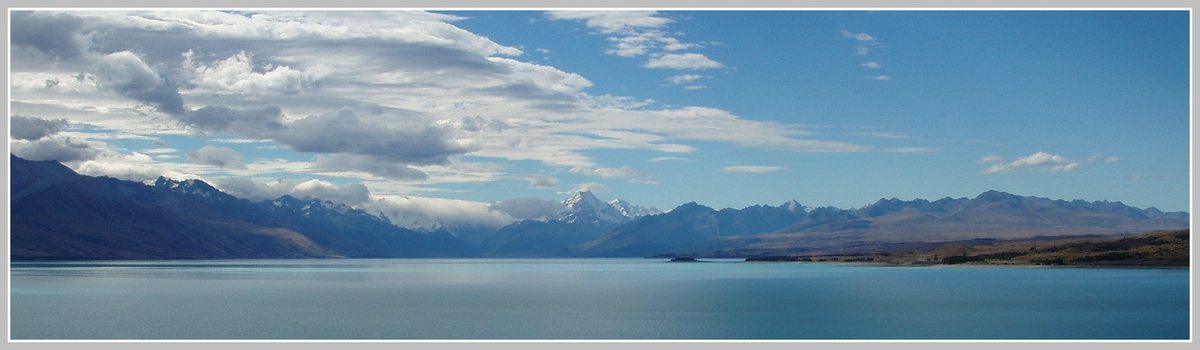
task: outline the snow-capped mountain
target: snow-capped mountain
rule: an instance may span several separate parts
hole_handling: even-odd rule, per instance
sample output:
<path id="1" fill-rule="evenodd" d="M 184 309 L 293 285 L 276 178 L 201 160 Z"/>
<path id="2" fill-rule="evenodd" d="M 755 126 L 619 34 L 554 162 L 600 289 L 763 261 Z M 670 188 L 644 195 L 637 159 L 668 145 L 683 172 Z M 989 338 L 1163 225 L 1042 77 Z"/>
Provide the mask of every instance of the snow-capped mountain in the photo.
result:
<path id="1" fill-rule="evenodd" d="M 580 191 L 563 201 L 566 208 L 563 216 L 560 220 L 570 223 L 589 223 L 599 225 L 612 225 L 624 223 L 643 216 L 661 213 L 657 208 L 646 208 L 634 205 L 622 200 L 616 199 L 607 203 L 600 200 L 589 191 Z"/>
<path id="2" fill-rule="evenodd" d="M 600 200 L 588 191 L 580 191 L 573 194 L 562 202 L 563 209 L 557 218 L 546 220 L 525 220 L 516 222 L 501 229 L 480 243 L 480 251 L 486 256 L 561 256 L 569 247 L 595 239 L 613 228 L 638 218 L 663 213 L 656 208 L 645 208 L 617 199 L 607 203 Z"/>
<path id="3" fill-rule="evenodd" d="M 563 216 L 560 220 L 572 223 L 613 224 L 618 224 L 630 220 L 616 208 L 611 205 L 600 200 L 588 191 L 582 191 L 574 194 L 563 202 L 567 209 Z"/>
<path id="4" fill-rule="evenodd" d="M 662 214 L 664 212 L 654 207 L 648 208 L 632 204 L 626 201 L 619 199 L 615 199 L 607 203 L 617 209 L 621 214 L 631 219 L 634 219 L 645 216 Z"/>

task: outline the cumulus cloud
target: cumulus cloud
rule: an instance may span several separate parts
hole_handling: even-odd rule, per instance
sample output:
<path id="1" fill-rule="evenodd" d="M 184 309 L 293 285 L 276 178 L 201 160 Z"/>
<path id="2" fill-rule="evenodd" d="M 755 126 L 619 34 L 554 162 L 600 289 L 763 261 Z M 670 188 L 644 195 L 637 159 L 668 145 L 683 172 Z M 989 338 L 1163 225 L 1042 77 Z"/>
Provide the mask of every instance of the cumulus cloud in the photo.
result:
<path id="1" fill-rule="evenodd" d="M 871 43 L 876 41 L 875 37 L 869 34 L 865 33 L 853 33 L 846 30 L 842 30 L 841 33 L 844 37 L 855 40 L 861 42 L 867 43 Z"/>
<path id="2" fill-rule="evenodd" d="M 673 21 L 670 19 L 656 16 L 657 11 L 551 11 L 546 13 L 549 18 L 557 20 L 585 20 L 588 26 L 605 34 L 635 34 L 648 28 L 660 28 Z"/>
<path id="3" fill-rule="evenodd" d="M 847 30 L 841 30 L 842 37 L 852 40 L 859 45 L 855 48 L 854 54 L 864 56 L 868 55 L 871 50 L 870 46 L 875 46 L 879 45 L 876 37 L 866 33 L 854 33 Z M 878 63 L 873 62 L 869 62 L 863 65 L 871 68 L 878 68 Z M 872 63 L 875 67 L 871 67 Z"/>
<path id="4" fill-rule="evenodd" d="M 177 117 L 179 121 L 195 130 L 206 133 L 227 134 L 235 134 L 246 138 L 261 139 L 271 138 L 284 128 L 282 123 L 283 115 L 282 109 L 277 106 L 266 106 L 255 108 L 237 109 L 221 106 L 207 106 Z"/>
<path id="5" fill-rule="evenodd" d="M 522 197 L 489 204 L 489 209 L 504 213 L 509 215 L 516 219 L 523 220 L 543 220 L 556 218 L 567 209 L 562 201 L 554 201 L 533 197 Z"/>
<path id="6" fill-rule="evenodd" d="M 56 134 L 65 126 L 70 123 L 65 119 L 52 120 L 34 117 L 19 116 L 15 115 L 10 117 L 10 134 L 13 138 L 21 140 L 36 140 L 48 136 Z"/>
<path id="7" fill-rule="evenodd" d="M 981 159 L 976 162 L 978 164 L 994 162 L 999 163 L 979 172 L 981 174 L 1002 174 L 1026 171 L 1057 172 L 1068 172 L 1078 170 L 1080 166 L 1080 163 L 1064 157 L 1043 152 L 1037 152 L 1037 153 L 1010 161 L 997 156 L 986 157 Z"/>
<path id="8" fill-rule="evenodd" d="M 40 138 L 30 141 L 20 141 L 10 142 L 10 150 L 15 156 L 34 161 L 55 161 L 65 163 L 85 161 L 95 159 L 108 149 L 104 143 L 73 137 L 53 136 Z"/>
<path id="9" fill-rule="evenodd" d="M 290 147 L 295 151 L 307 153 L 345 153 L 368 156 L 397 163 L 423 165 L 446 164 L 450 156 L 470 152 L 473 146 L 461 144 L 450 137 L 449 129 L 416 119 L 393 119 L 383 123 L 363 121 L 353 109 L 344 108 L 334 113 L 328 113 L 306 117 L 290 123 L 285 131 L 274 137 L 276 142 Z"/>
<path id="10" fill-rule="evenodd" d="M 303 178 L 305 173 L 373 180 L 424 181 L 428 184 L 521 178 L 537 189 L 558 185 L 549 178 L 515 177 L 479 162 L 534 161 L 565 171 L 602 178 L 657 183 L 649 172 L 593 159 L 591 150 L 649 150 L 676 154 L 700 151 L 688 142 L 717 142 L 752 148 L 809 152 L 864 152 L 874 148 L 851 143 L 809 139 L 804 126 L 749 119 L 715 108 L 658 105 L 654 100 L 586 93 L 592 83 L 578 74 L 518 60 L 523 53 L 452 25 L 459 17 L 416 11 L 379 11 L 230 12 L 190 11 L 69 11 L 14 14 L 14 54 L 12 102 L 27 105 L 47 103 L 85 117 L 72 122 L 94 124 L 100 129 L 151 136 L 191 132 L 212 142 L 244 139 L 274 143 L 268 151 L 295 160 L 293 152 L 306 153 L 313 163 L 288 161 L 285 167 L 259 157 L 247 170 Z M 701 46 L 677 40 L 684 34 L 666 31 L 672 20 L 652 11 L 552 13 L 551 18 L 585 21 L 596 32 L 612 39 L 612 55 L 632 55 L 665 68 L 688 69 L 724 67 L 704 55 L 679 52 Z M 78 147 L 83 139 L 56 139 L 57 144 L 39 144 L 19 139 L 11 145 L 32 154 L 59 154 L 48 158 L 87 160 L 105 146 Z M 703 88 L 693 83 L 711 76 L 683 73 L 667 80 L 687 88 Z M 198 153 L 191 163 L 215 165 L 238 157 Z M 182 161 L 161 164 L 164 170 L 214 171 Z M 129 108 L 131 100 L 153 109 Z M 241 151 L 251 145 L 223 144 Z M 48 89 L 45 82 L 56 79 L 62 82 Z"/>
<path id="11" fill-rule="evenodd" d="M 190 74 L 190 82 L 196 85 L 195 88 L 214 94 L 236 94 L 256 96 L 267 96 L 277 94 L 294 94 L 313 89 L 321 79 L 331 74 L 332 68 L 319 64 L 306 70 L 294 69 L 286 65 L 277 66 L 256 64 L 253 60 L 253 55 L 244 51 L 222 60 L 210 63 L 199 62 L 193 50 L 183 53 L 183 66 Z"/>
<path id="12" fill-rule="evenodd" d="M 786 169 L 785 167 L 773 166 L 727 166 L 722 169 L 723 172 L 737 173 L 738 172 L 763 173 L 777 171 Z"/>
<path id="13" fill-rule="evenodd" d="M 203 148 L 189 152 L 187 156 L 188 161 L 196 164 L 205 165 L 210 165 L 229 169 L 242 170 L 247 169 L 247 166 L 241 162 L 242 155 L 236 151 L 228 148 L 213 146 L 205 146 Z"/>
<path id="14" fill-rule="evenodd" d="M 363 172 L 393 180 L 425 180 L 429 175 L 409 165 L 446 165 L 450 156 L 468 153 L 475 146 L 461 143 L 451 137 L 450 129 L 413 118 L 388 118 L 387 122 L 364 121 L 354 109 L 347 108 L 299 119 L 285 125 L 281 108 L 274 106 L 248 109 L 208 106 L 192 112 L 180 118 L 186 124 L 201 131 L 219 133 L 233 133 L 247 138 L 270 139 L 297 152 L 323 154 L 329 156 L 318 156 L 313 169 L 325 172 Z"/>
<path id="15" fill-rule="evenodd" d="M 360 209 L 381 213 L 390 219 L 396 225 L 411 228 L 423 228 L 428 229 L 446 226 L 463 226 L 484 227 L 490 229 L 498 229 L 518 220 L 507 213 L 491 209 L 492 203 L 475 202 L 469 201 L 411 196 L 373 196 L 373 200 L 359 206 Z"/>
<path id="16" fill-rule="evenodd" d="M 652 58 L 643 65 L 643 67 L 650 68 L 663 68 L 683 70 L 687 69 L 694 70 L 717 68 L 724 67 L 724 64 L 710 59 L 702 54 L 694 53 L 687 53 L 683 54 L 666 54 Z"/>
<path id="17" fill-rule="evenodd" d="M 11 11 L 10 16 L 10 42 L 13 47 L 30 47 L 53 57 L 58 57 L 66 59 L 76 59 L 82 57 L 88 46 L 87 39 L 81 32 L 83 21 L 73 16 L 62 14 L 50 14 L 27 11 Z"/>
<path id="18" fill-rule="evenodd" d="M 318 156 L 313 165 L 313 169 L 323 172 L 337 173 L 342 172 L 361 172 L 391 180 L 408 181 L 421 181 L 429 178 L 428 174 L 420 170 L 404 165 L 391 162 L 383 162 L 373 157 L 349 154 L 339 154 L 331 156 Z"/>
<path id="19" fill-rule="evenodd" d="M 529 182 L 528 188 L 543 189 L 554 189 L 558 188 L 558 179 L 550 176 L 533 174 L 517 174 L 509 177 L 514 179 L 525 180 Z"/>
<path id="20" fill-rule="evenodd" d="M 153 161 L 152 157 L 141 153 L 121 154 L 106 151 L 91 159 L 73 164 L 72 168 L 79 174 L 90 176 L 106 176 L 129 181 L 146 181 L 153 180 L 161 176 L 172 178 L 195 178 L 195 175 L 182 173 L 178 171 L 163 168 L 160 164 Z"/>
<path id="21" fill-rule="evenodd" d="M 685 74 L 683 75 L 676 75 L 669 78 L 667 80 L 677 85 L 688 83 L 696 81 L 700 79 L 711 78 L 705 75 L 691 74 Z"/>
<path id="22" fill-rule="evenodd" d="M 128 51 L 121 51 L 99 57 L 96 84 L 102 88 L 113 91 L 121 95 L 153 106 L 157 111 L 172 115 L 182 115 L 186 113 L 183 100 L 174 82 L 160 75 L 137 55 Z"/>
<path id="23" fill-rule="evenodd" d="M 867 62 L 862 64 L 861 66 L 869 68 L 876 69 L 881 68 L 881 65 L 877 62 L 872 62 Z"/>
<path id="24" fill-rule="evenodd" d="M 370 200 L 369 191 L 365 185 L 358 183 L 339 185 L 326 181 L 315 179 L 303 179 L 281 178 L 273 182 L 259 182 L 248 178 L 234 177 L 211 178 L 206 180 L 222 191 L 234 196 L 257 202 L 276 199 L 285 195 L 303 199 L 318 199 L 343 203 L 353 206 L 365 203 Z"/>

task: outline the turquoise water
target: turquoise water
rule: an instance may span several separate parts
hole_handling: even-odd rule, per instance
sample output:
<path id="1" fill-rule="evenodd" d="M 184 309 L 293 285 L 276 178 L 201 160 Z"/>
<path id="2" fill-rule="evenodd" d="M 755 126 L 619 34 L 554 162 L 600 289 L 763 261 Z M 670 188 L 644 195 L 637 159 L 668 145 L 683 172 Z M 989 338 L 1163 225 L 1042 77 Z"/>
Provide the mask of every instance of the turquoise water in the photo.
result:
<path id="1" fill-rule="evenodd" d="M 349 260 L 257 260 L 11 263 L 10 338 L 18 339 L 1189 339 L 1189 270 L 1130 269 L 878 267 L 780 263 L 671 263 L 648 259 L 353 259 Z"/>

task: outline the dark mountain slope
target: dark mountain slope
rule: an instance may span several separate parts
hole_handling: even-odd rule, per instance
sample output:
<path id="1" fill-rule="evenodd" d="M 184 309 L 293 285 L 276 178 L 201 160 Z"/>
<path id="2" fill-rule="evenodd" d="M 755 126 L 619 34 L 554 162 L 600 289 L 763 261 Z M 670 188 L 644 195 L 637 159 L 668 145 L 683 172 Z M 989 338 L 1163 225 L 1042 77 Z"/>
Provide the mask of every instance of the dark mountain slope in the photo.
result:
<path id="1" fill-rule="evenodd" d="M 264 227 L 225 217 L 199 214 L 182 215 L 166 207 L 143 203 L 125 196 L 119 190 L 133 187 L 111 187 L 117 180 L 76 175 L 68 169 L 52 162 L 29 162 L 15 157 L 12 161 L 14 179 L 12 192 L 25 194 L 11 202 L 10 253 L 13 260 L 38 259 L 165 259 L 188 258 L 297 258 L 330 256 L 327 252 L 296 232 L 284 229 Z M 174 198 L 181 207 L 204 207 L 185 198 Z"/>
<path id="2" fill-rule="evenodd" d="M 685 249 L 706 238 L 716 237 L 721 235 L 716 210 L 691 201 L 667 213 L 644 217 L 620 226 L 595 240 L 579 245 L 572 250 L 572 254 L 583 256 L 628 257 L 647 256 L 675 252 Z"/>
<path id="3" fill-rule="evenodd" d="M 608 232 L 619 225 L 643 216 L 659 214 L 658 209 L 640 207 L 618 199 L 607 203 L 599 200 L 589 191 L 579 191 L 563 201 L 563 211 L 559 218 L 548 220 L 525 220 L 514 223 L 502 228 L 482 241 L 478 246 L 483 256 L 524 257 L 544 257 L 567 256 L 575 254 L 569 247 L 593 240 Z"/>
<path id="4" fill-rule="evenodd" d="M 593 240 L 608 232 L 616 226 L 611 224 L 605 225 L 588 222 L 571 222 L 562 220 L 539 221 L 535 220 L 525 220 L 508 225 L 501 229 L 480 244 L 482 255 L 487 256 L 522 257 L 542 257 L 565 256 L 572 254 L 566 248 Z"/>
<path id="5" fill-rule="evenodd" d="M 444 232 L 425 234 L 393 226 L 384 219 L 339 204 L 301 200 L 289 197 L 257 204 L 230 196 L 198 180 L 174 181 L 160 178 L 153 186 L 110 178 L 82 176 L 55 162 L 32 162 L 11 156 L 12 193 L 19 194 L 11 199 L 11 258 L 16 259 L 127 259 L 364 257 L 408 257 L 469 256 L 475 253 L 469 245 Z"/>

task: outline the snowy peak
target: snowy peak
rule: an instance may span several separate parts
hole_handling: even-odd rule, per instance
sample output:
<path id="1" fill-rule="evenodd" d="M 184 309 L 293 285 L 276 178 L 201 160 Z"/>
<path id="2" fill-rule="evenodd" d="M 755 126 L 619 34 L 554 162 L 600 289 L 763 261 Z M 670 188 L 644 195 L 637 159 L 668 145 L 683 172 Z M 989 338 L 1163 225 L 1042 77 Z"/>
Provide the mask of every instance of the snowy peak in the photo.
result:
<path id="1" fill-rule="evenodd" d="M 648 208 L 632 204 L 626 201 L 618 199 L 615 199 L 607 203 L 617 209 L 621 214 L 631 219 L 635 219 L 640 217 L 661 214 L 664 212 L 654 207 Z"/>
<path id="2" fill-rule="evenodd" d="M 606 203 L 602 202 L 589 191 L 578 191 L 563 202 L 570 211 L 575 211 L 583 209 L 596 208 L 603 208 Z"/>
<path id="3" fill-rule="evenodd" d="M 589 191 L 581 191 L 574 194 L 563 202 L 568 211 L 563 219 L 569 223 L 588 223 L 600 225 L 613 225 L 622 223 L 629 220 L 615 208 L 607 203 L 601 201 L 597 198 Z"/>
<path id="4" fill-rule="evenodd" d="M 562 220 L 571 223 L 589 223 L 599 225 L 615 225 L 624 223 L 639 217 L 661 213 L 657 208 L 645 208 L 617 199 L 607 203 L 600 200 L 589 191 L 579 191 L 562 202 L 567 209 Z"/>
<path id="5" fill-rule="evenodd" d="M 794 199 L 787 202 L 779 207 L 792 212 L 806 211 L 810 211 Z"/>
<path id="6" fill-rule="evenodd" d="M 211 201 L 221 199 L 228 195 L 213 187 L 204 181 L 196 179 L 176 180 L 169 179 L 160 176 L 152 186 L 173 192 L 188 195 L 200 199 Z"/>
<path id="7" fill-rule="evenodd" d="M 277 212 L 289 212 L 309 219 L 323 218 L 333 220 L 342 220 L 346 218 L 352 218 L 362 220 L 386 222 L 390 224 L 390 220 L 386 217 L 381 215 L 374 215 L 365 211 L 353 208 L 343 203 L 323 200 L 313 198 L 305 199 L 299 199 L 289 195 L 285 195 L 277 199 L 263 202 L 263 207 Z"/>

